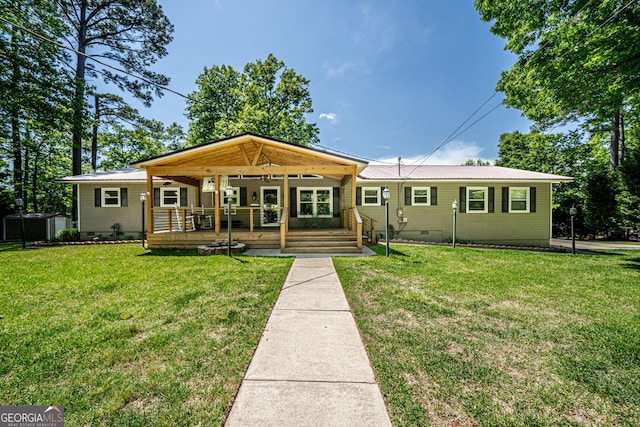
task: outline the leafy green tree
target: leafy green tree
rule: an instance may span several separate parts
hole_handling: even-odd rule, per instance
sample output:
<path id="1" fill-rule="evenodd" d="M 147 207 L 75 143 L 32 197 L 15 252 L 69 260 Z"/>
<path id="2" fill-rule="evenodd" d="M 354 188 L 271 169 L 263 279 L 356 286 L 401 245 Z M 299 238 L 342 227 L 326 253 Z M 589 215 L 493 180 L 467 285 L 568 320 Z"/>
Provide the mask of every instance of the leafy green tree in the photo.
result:
<path id="1" fill-rule="evenodd" d="M 523 2 L 519 0 L 476 0 L 475 5 L 483 21 L 492 23 L 491 32 L 507 40 L 505 48 L 518 55 L 519 59 L 510 70 L 503 72 L 497 87 L 506 94 L 506 104 L 520 110 L 529 118 L 542 126 L 577 120 L 587 121 L 610 133 L 610 168 L 616 168 L 624 151 L 624 116 L 640 89 L 640 5 L 638 1 L 540 0 Z"/>
<path id="2" fill-rule="evenodd" d="M 114 124 L 109 132 L 103 132 L 99 135 L 101 151 L 100 160 L 100 169 L 107 170 L 127 167 L 132 163 L 147 158 L 160 155 L 170 150 L 176 150 L 184 147 L 185 134 L 181 127 L 176 122 L 166 128 L 160 121 L 150 120 L 143 120 L 133 127 L 126 127 L 120 124 Z"/>
<path id="3" fill-rule="evenodd" d="M 462 165 L 467 166 L 490 166 L 492 162 L 488 161 L 484 161 L 481 159 L 473 160 L 475 159 L 469 159 Z"/>
<path id="4" fill-rule="evenodd" d="M 105 82 L 114 84 L 121 90 L 126 90 L 149 106 L 155 96 L 161 96 L 162 91 L 160 87 L 168 85 L 169 80 L 166 76 L 150 71 L 150 66 L 167 54 L 166 47 L 172 39 L 173 27 L 155 0 L 59 0 L 70 36 L 68 40 L 70 47 L 79 52 L 75 55 L 74 84 L 72 134 L 72 172 L 79 175 L 82 171 L 82 155 L 83 139 L 88 133 L 88 123 L 86 110 L 88 86 L 86 77 L 96 78 L 100 74 Z M 105 62 L 123 69 L 126 73 L 115 72 L 110 68 L 87 60 L 86 53 L 92 49 L 96 50 L 94 55 Z M 76 201 L 74 196 L 73 216 L 77 215 Z"/>
<path id="5" fill-rule="evenodd" d="M 0 110 L 0 141 L 3 147 L 3 154 L 9 157 L 13 174 L 8 180 L 7 185 L 13 188 L 13 199 L 19 197 L 29 203 L 28 195 L 25 191 L 25 183 L 28 178 L 24 168 L 33 160 L 28 157 L 34 150 L 29 151 L 29 135 L 63 129 L 65 111 L 62 103 L 68 95 L 65 91 L 65 81 L 58 65 L 64 58 L 60 48 L 44 39 L 57 39 L 62 33 L 62 27 L 59 22 L 58 10 L 54 2 L 39 0 L 24 0 L 16 1 L 0 0 L 0 8 L 2 15 L 0 22 Z M 37 206 L 37 200 L 32 199 L 32 204 Z"/>
<path id="6" fill-rule="evenodd" d="M 247 64 L 241 73 L 226 65 L 206 68 L 196 81 L 198 89 L 189 95 L 186 114 L 190 121 L 187 141 L 190 145 L 247 132 L 251 132 L 302 145 L 319 143 L 317 124 L 307 122 L 306 115 L 313 112 L 311 99 L 308 87 L 309 81 L 271 54 L 265 60 Z"/>

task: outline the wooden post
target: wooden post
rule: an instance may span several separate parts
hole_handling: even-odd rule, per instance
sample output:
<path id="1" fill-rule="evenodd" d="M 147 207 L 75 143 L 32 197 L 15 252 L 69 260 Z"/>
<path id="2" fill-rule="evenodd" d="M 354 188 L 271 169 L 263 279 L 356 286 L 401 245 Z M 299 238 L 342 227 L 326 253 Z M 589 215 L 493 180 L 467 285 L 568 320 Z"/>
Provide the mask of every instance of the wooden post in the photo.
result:
<path id="1" fill-rule="evenodd" d="M 152 177 L 147 170 L 147 199 L 148 203 L 147 208 L 147 223 L 148 233 L 151 234 L 154 232 L 154 219 L 153 221 L 154 214 L 153 210 L 154 204 L 154 199 L 153 182 Z"/>
<path id="2" fill-rule="evenodd" d="M 284 174 L 284 192 L 283 203 L 284 205 L 283 214 L 287 211 L 289 210 L 289 202 L 290 204 L 289 195 L 289 187 L 288 174 Z M 285 231 L 288 232 L 289 228 L 289 222 L 288 217 L 289 215 L 287 213 L 285 220 Z"/>
<path id="3" fill-rule="evenodd" d="M 250 232 L 253 233 L 254 229 L 254 208 L 252 207 L 250 207 Z"/>
<path id="4" fill-rule="evenodd" d="M 355 219 L 356 197 L 356 181 L 357 171 L 356 166 L 353 166 L 353 169 L 351 177 L 352 184 L 351 187 L 351 218 L 350 218 L 352 226 L 352 231 L 357 232 L 355 224 Z"/>
<path id="5" fill-rule="evenodd" d="M 214 204 L 215 232 L 220 233 L 221 225 L 221 221 L 220 198 L 220 175 L 215 175 L 215 186 L 214 199 L 215 203 Z"/>

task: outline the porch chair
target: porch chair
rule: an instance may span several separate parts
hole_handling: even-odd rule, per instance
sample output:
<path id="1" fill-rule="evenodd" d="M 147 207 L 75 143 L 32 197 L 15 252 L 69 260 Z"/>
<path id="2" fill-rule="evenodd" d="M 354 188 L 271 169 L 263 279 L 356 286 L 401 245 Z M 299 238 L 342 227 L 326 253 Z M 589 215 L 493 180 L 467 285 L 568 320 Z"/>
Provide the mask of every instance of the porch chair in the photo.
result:
<path id="1" fill-rule="evenodd" d="M 184 217 L 185 232 L 186 231 L 188 232 L 196 230 L 193 209 L 192 209 L 191 213 L 185 212 Z M 182 232 L 182 213 L 179 209 L 177 202 L 175 205 L 177 231 Z"/>
<path id="2" fill-rule="evenodd" d="M 201 212 L 199 215 L 200 224 L 200 228 L 205 229 L 209 229 L 213 228 L 213 215 L 211 214 L 207 214 L 206 215 L 204 206 L 201 206 Z"/>

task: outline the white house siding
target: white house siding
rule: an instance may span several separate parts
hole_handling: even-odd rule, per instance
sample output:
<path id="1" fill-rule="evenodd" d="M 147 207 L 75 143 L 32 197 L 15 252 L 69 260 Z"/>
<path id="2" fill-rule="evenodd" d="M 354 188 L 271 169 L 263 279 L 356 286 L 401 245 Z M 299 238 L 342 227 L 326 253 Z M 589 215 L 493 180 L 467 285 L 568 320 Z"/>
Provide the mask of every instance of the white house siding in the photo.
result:
<path id="1" fill-rule="evenodd" d="M 142 226 L 142 208 L 139 194 L 146 192 L 146 183 L 115 183 L 79 184 L 79 222 L 78 227 L 81 239 L 92 239 L 98 237 L 112 236 L 114 230 L 110 227 L 116 223 L 120 224 L 121 237 L 127 235 L 139 238 Z M 95 207 L 95 192 L 96 188 L 127 188 L 127 207 Z M 188 188 L 188 204 L 195 204 L 196 188 L 176 183 L 172 186 Z M 151 194 L 145 203 L 145 209 L 154 202 Z"/>
<path id="2" fill-rule="evenodd" d="M 453 221 L 452 201 L 457 200 L 460 207 L 459 187 L 494 187 L 494 213 L 461 213 L 458 208 L 456 237 L 457 241 L 502 244 L 535 245 L 545 245 L 549 243 L 551 217 L 550 198 L 551 184 L 547 182 L 543 183 L 525 182 L 497 182 L 467 181 L 459 182 L 413 181 L 400 182 L 396 181 L 358 182 L 357 187 L 388 187 L 392 193 L 389 202 L 389 221 L 393 229 L 393 236 L 405 239 L 424 241 L 452 241 Z M 536 187 L 536 213 L 502 213 L 502 187 L 532 187 Z M 404 187 L 437 187 L 437 206 L 407 206 L 404 202 Z M 377 221 L 376 231 L 379 236 L 384 233 L 385 223 L 385 206 L 365 206 L 357 205 L 359 212 Z M 345 189 L 345 198 L 351 197 L 351 189 L 349 185 Z M 398 216 L 398 208 L 402 209 L 402 217 Z M 401 222 L 401 218 L 406 218 L 406 222 Z"/>

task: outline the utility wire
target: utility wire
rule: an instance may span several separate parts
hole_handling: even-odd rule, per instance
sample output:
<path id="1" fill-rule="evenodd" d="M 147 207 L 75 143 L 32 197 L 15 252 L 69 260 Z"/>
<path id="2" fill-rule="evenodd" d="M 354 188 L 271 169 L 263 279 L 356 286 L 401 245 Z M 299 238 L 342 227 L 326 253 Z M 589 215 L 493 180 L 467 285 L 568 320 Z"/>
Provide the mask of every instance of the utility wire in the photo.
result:
<path id="1" fill-rule="evenodd" d="M 185 99 L 194 101 L 189 97 L 166 86 L 164 86 L 152 81 L 145 77 L 137 75 L 123 69 L 107 63 L 93 56 L 77 50 L 74 48 L 63 44 L 56 40 L 51 39 L 21 25 L 11 21 L 0 15 L 0 20 L 6 23 L 16 27 L 42 40 L 53 44 L 63 49 L 67 50 L 91 60 L 103 66 L 118 72 L 135 78 L 163 90 L 174 94 Z"/>
<path id="2" fill-rule="evenodd" d="M 439 150 L 454 139 L 458 137 L 494 111 L 502 105 L 502 101 L 493 107 L 486 113 L 456 134 L 456 132 L 474 116 L 494 97 L 499 93 L 496 89 L 492 94 L 471 114 L 447 137 L 432 151 L 419 159 L 421 159 L 414 167 L 409 174 L 405 174 L 405 178 L 409 176 L 412 173 L 428 159 Z M 604 21 L 583 39 L 579 42 L 581 43 L 594 34 L 612 20 L 624 10 L 637 0 L 630 0 L 630 1 Z M 529 57 L 523 66 L 523 68 L 529 64 L 538 52 L 542 51 L 549 43 L 547 42 Z M 592 0 L 589 0 L 573 15 L 568 18 L 565 22 L 574 18 L 584 10 L 590 4 Z"/>

